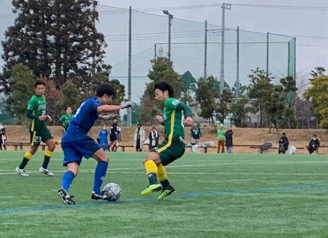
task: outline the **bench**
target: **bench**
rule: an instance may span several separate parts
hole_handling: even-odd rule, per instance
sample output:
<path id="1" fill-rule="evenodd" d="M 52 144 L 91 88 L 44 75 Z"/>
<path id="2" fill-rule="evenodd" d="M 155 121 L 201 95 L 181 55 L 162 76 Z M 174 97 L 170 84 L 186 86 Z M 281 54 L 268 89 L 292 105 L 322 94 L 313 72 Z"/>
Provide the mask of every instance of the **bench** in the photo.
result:
<path id="1" fill-rule="evenodd" d="M 133 149 L 134 145 L 122 145 L 120 144 L 115 147 L 120 147 L 121 149 L 121 151 L 125 152 L 125 147 L 132 147 Z"/>
<path id="2" fill-rule="evenodd" d="M 258 152 L 262 154 L 263 152 L 268 150 L 271 149 L 277 149 L 279 148 L 267 145 L 253 145 L 248 147 L 251 148 L 258 149 Z"/>
<path id="3" fill-rule="evenodd" d="M 20 151 L 21 149 L 22 151 L 24 146 L 29 146 L 27 147 L 31 146 L 31 143 L 27 142 L 6 142 L 5 145 L 8 146 L 13 146 L 14 148 L 14 150 L 18 150 L 19 147 Z M 41 148 L 44 152 L 46 145 L 46 144 L 40 144 L 39 147 L 41 147 Z"/>
<path id="4" fill-rule="evenodd" d="M 201 145 L 197 147 L 200 148 L 204 149 L 204 153 L 205 153 L 209 152 L 206 150 L 209 148 L 216 148 L 216 146 L 205 146 Z M 186 145 L 186 148 L 192 148 L 192 146 Z"/>
<path id="5" fill-rule="evenodd" d="M 270 149 L 278 149 L 278 147 L 263 145 L 250 145 L 249 148 L 258 149 L 258 152 L 262 154 L 264 152 Z M 296 147 L 296 149 L 304 149 L 304 147 Z"/>

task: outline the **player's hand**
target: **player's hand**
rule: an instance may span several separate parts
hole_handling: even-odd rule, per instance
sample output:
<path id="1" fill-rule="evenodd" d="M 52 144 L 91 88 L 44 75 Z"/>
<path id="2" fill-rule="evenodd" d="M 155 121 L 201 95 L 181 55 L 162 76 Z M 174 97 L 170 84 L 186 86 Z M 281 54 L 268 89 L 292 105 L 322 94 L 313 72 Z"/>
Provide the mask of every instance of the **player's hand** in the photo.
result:
<path id="1" fill-rule="evenodd" d="M 46 121 L 48 119 L 47 115 L 42 115 L 37 118 L 42 121 Z"/>
<path id="2" fill-rule="evenodd" d="M 156 119 L 159 123 L 163 123 L 163 119 L 164 120 L 162 115 L 156 115 Z"/>
<path id="3" fill-rule="evenodd" d="M 111 114 L 107 115 L 103 115 L 102 116 L 101 115 L 102 119 L 106 120 L 110 120 L 114 119 L 118 117 L 120 117 L 120 115 L 118 114 Z"/>
<path id="4" fill-rule="evenodd" d="M 50 122 L 52 122 L 52 117 L 50 115 L 46 115 L 47 117 L 47 119 L 46 120 Z"/>
<path id="5" fill-rule="evenodd" d="M 193 121 L 192 117 L 189 116 L 185 119 L 184 124 L 188 126 L 192 126 L 193 125 Z"/>
<path id="6" fill-rule="evenodd" d="M 122 104 L 121 103 L 121 108 L 124 109 L 129 108 L 133 106 L 133 102 L 132 101 L 128 101 L 126 102 Z"/>

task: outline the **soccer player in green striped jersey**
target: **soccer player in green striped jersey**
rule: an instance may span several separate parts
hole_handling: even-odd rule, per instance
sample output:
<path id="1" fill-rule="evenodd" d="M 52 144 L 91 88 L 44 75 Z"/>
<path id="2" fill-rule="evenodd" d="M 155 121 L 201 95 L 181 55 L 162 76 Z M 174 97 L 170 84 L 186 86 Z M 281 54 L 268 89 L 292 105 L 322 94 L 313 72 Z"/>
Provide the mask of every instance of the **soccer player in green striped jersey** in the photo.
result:
<path id="1" fill-rule="evenodd" d="M 162 191 L 158 198 L 159 201 L 164 199 L 176 190 L 171 186 L 166 173 L 165 166 L 169 164 L 183 155 L 185 151 L 184 134 L 184 125 L 193 125 L 192 112 L 188 106 L 177 99 L 173 97 L 173 90 L 171 85 L 165 82 L 160 82 L 155 84 L 154 91 L 156 100 L 164 102 L 164 107 L 163 116 L 159 115 L 156 116 L 157 120 L 164 125 L 164 141 L 152 150 L 143 161 L 149 182 L 149 186 L 141 192 L 141 196 L 147 196 L 156 191 Z"/>
<path id="2" fill-rule="evenodd" d="M 51 116 L 46 113 L 45 87 L 45 83 L 41 80 L 37 80 L 34 84 L 35 95 L 32 96 L 28 103 L 27 108 L 26 116 L 32 120 L 30 126 L 30 140 L 31 146 L 29 150 L 25 153 L 22 161 L 20 165 L 16 168 L 16 172 L 22 176 L 28 176 L 24 169 L 27 164 L 36 152 L 41 141 L 46 143 L 48 149 L 45 151 L 43 164 L 38 171 L 49 176 L 54 175 L 48 168 L 49 161 L 56 146 L 54 140 L 45 123 L 47 121 L 51 122 L 52 120 Z"/>

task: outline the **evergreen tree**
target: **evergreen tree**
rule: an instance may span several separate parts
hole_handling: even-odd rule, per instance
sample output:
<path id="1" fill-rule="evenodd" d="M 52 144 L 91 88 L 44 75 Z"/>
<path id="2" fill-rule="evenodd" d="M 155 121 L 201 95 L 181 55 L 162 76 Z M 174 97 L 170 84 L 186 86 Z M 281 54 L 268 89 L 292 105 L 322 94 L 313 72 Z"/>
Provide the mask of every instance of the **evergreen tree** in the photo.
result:
<path id="1" fill-rule="evenodd" d="M 173 67 L 173 63 L 166 57 L 160 56 L 155 59 L 151 61 L 153 69 L 149 70 L 148 76 L 151 81 L 147 86 L 141 99 L 141 108 L 140 123 L 147 124 L 151 124 L 156 113 L 164 107 L 163 103 L 154 101 L 154 85 L 160 81 L 164 81 L 172 85 L 174 92 L 174 97 L 181 99 L 180 98 L 183 91 L 182 81 L 180 75 L 174 71 Z"/>
<path id="2" fill-rule="evenodd" d="M 12 66 L 20 62 L 24 63 L 32 70 L 35 75 L 45 75 L 47 78 L 52 72 L 57 84 L 61 85 L 68 79 L 75 79 L 75 83 L 80 82 L 80 88 L 83 81 L 91 82 L 93 73 L 100 72 L 104 73 L 108 75 L 110 66 L 103 63 L 105 42 L 102 34 L 97 32 L 94 22 L 98 16 L 97 12 L 93 12 L 91 4 L 94 2 L 87 0 L 47 0 L 39 1 L 13 0 L 13 11 L 18 14 L 13 26 L 9 27 L 5 34 L 6 38 L 2 43 L 4 51 L 2 56 L 6 63 L 0 78 L 0 83 L 6 93 L 10 91 L 9 79 Z"/>
<path id="3" fill-rule="evenodd" d="M 6 101 L 8 106 L 6 109 L 11 115 L 16 116 L 21 123 L 25 124 L 26 120 L 25 116 L 26 112 L 27 104 L 31 97 L 34 93 L 34 87 L 35 77 L 30 69 L 26 66 L 20 63 L 12 67 L 11 73 L 12 77 L 9 79 L 9 83 L 12 85 L 11 90 L 12 90 Z"/>

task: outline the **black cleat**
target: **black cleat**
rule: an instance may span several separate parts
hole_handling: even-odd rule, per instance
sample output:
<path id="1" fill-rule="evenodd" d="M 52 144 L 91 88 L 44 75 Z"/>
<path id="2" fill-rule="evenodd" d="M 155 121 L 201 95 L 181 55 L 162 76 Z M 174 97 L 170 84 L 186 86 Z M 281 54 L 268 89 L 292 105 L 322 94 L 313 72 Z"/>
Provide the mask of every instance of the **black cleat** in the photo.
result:
<path id="1" fill-rule="evenodd" d="M 169 185 L 167 188 L 163 189 L 161 193 L 158 197 L 157 199 L 160 200 L 158 201 L 164 200 L 169 196 L 175 192 L 175 190 L 173 186 Z"/>
<path id="2" fill-rule="evenodd" d="M 96 200 L 107 200 L 108 198 L 108 196 L 102 192 L 101 194 L 97 194 L 94 192 L 92 192 L 91 197 L 91 199 Z"/>
<path id="3" fill-rule="evenodd" d="M 69 205 L 74 205 L 75 203 L 72 199 L 74 196 L 69 195 L 67 191 L 64 189 L 62 188 L 58 190 L 59 197 L 60 196 L 63 200 L 64 204 Z"/>

